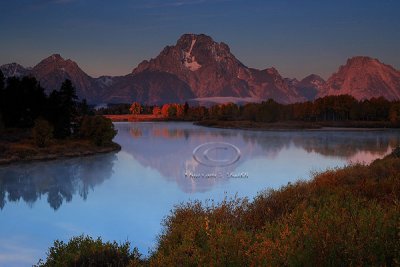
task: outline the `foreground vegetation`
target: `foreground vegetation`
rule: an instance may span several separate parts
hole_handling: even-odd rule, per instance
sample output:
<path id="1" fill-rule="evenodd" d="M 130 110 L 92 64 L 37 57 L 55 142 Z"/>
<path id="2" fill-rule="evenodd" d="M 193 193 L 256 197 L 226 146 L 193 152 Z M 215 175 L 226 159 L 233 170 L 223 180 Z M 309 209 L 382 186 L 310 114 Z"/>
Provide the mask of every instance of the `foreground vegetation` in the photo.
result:
<path id="1" fill-rule="evenodd" d="M 47 260 L 38 264 L 42 266 L 227 266 L 359 266 L 363 265 L 378 266 L 400 266 L 400 147 L 390 155 L 367 166 L 358 164 L 317 174 L 309 181 L 301 181 L 285 186 L 278 190 L 268 190 L 259 194 L 252 202 L 247 199 L 227 199 L 220 204 L 194 202 L 178 205 L 163 222 L 164 228 L 158 239 L 157 247 L 146 259 L 140 256 L 136 249 L 131 249 L 129 243 L 122 244 L 108 243 L 82 236 L 71 239 L 67 244 L 57 240 L 49 250 Z"/>

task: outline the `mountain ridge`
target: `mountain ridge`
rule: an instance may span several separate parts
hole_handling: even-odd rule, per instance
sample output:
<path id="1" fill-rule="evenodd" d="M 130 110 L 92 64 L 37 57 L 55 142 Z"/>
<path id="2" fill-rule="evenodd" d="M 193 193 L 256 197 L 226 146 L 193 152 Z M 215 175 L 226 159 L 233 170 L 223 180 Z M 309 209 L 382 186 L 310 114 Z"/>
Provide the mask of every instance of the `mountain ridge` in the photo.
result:
<path id="1" fill-rule="evenodd" d="M 346 64 L 339 67 L 338 71 L 331 75 L 327 81 L 323 92 L 318 93 L 318 97 L 322 97 L 328 95 L 334 95 L 349 94 L 360 100 L 371 98 L 371 96 L 382 96 L 389 100 L 400 100 L 400 72 L 393 67 L 389 65 L 382 63 L 378 59 L 364 56 L 355 56 L 347 60 Z"/>
<path id="2" fill-rule="evenodd" d="M 261 70 L 246 66 L 232 54 L 228 45 L 222 42 L 216 42 L 211 37 L 204 34 L 184 34 L 177 41 L 175 45 L 166 45 L 156 57 L 141 62 L 129 74 L 120 76 L 102 76 L 94 78 L 84 72 L 77 63 L 70 59 L 65 59 L 59 54 L 54 54 L 42 60 L 32 68 L 25 68 L 17 63 L 5 64 L 0 67 L 5 77 L 31 75 L 37 78 L 45 89 L 47 93 L 54 89 L 58 89 L 64 79 L 70 79 L 76 88 L 78 96 L 86 99 L 91 103 L 112 103 L 137 101 L 147 104 L 160 104 L 168 102 L 182 102 L 197 98 L 203 99 L 209 97 L 245 98 L 265 100 L 271 98 L 283 104 L 313 100 L 318 97 L 330 95 L 349 94 L 360 100 L 379 96 L 383 96 L 389 100 L 400 100 L 400 72 L 390 65 L 385 64 L 374 58 L 363 56 L 352 57 L 326 80 L 315 74 L 311 74 L 300 80 L 282 77 L 277 69 L 272 67 Z"/>

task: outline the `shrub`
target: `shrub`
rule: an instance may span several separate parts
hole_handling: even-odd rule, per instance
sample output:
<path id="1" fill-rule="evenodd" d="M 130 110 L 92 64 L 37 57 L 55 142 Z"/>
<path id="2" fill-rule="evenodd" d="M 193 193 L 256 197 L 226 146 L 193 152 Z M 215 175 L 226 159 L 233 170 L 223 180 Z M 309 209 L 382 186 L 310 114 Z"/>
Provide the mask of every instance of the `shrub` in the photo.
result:
<path id="1" fill-rule="evenodd" d="M 67 243 L 57 240 L 54 243 L 53 247 L 50 247 L 47 253 L 47 258 L 44 263 L 41 259 L 36 266 L 115 266 L 128 266 L 128 264 L 135 265 L 140 263 L 140 255 L 135 247 L 131 253 L 130 243 L 126 242 L 122 244 L 118 244 L 115 242 L 103 242 L 101 238 L 95 240 L 90 237 L 81 235 L 73 238 Z"/>
<path id="2" fill-rule="evenodd" d="M 115 130 L 111 120 L 102 116 L 87 116 L 83 118 L 80 128 L 80 135 L 84 138 L 90 139 L 93 143 L 99 146 L 103 146 L 111 143 L 112 140 L 117 133 L 117 130 Z"/>
<path id="3" fill-rule="evenodd" d="M 205 205 L 199 202 L 194 202 L 178 206 L 164 222 L 164 231 L 159 238 L 158 247 L 150 258 L 150 264 L 157 266 L 177 265 L 182 266 L 300 266 L 308 265 L 315 266 L 348 266 L 353 265 L 386 266 L 397 265 L 400 261 L 399 225 L 400 217 L 400 159 L 395 157 L 399 150 L 395 150 L 392 154 L 384 159 L 373 162 L 370 166 L 354 165 L 342 169 L 329 171 L 318 174 L 312 180 L 288 185 L 278 190 L 271 190 L 261 194 L 252 202 L 240 199 L 226 200 L 217 205 Z"/>
<path id="4" fill-rule="evenodd" d="M 49 122 L 43 119 L 39 118 L 35 120 L 33 129 L 32 130 L 32 134 L 35 144 L 39 147 L 47 147 L 50 141 L 53 137 L 53 131 L 54 129 Z"/>

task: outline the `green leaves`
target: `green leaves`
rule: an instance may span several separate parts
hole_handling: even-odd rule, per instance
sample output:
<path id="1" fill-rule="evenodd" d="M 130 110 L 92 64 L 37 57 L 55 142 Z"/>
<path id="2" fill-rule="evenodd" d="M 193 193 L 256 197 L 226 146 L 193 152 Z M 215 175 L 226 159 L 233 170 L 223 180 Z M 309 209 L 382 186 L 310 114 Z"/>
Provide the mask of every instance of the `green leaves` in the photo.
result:
<path id="1" fill-rule="evenodd" d="M 67 244 L 62 241 L 56 240 L 48 252 L 46 262 L 40 261 L 38 262 L 37 266 L 115 266 L 126 266 L 137 262 L 141 256 L 135 247 L 131 253 L 130 243 L 126 242 L 121 244 L 114 242 L 103 242 L 101 238 L 93 239 L 88 236 L 81 235 L 77 237 L 72 238 Z"/>
<path id="2" fill-rule="evenodd" d="M 82 121 L 79 132 L 82 137 L 88 139 L 92 140 L 94 144 L 98 146 L 102 146 L 106 145 L 110 143 L 117 133 L 117 130 L 115 130 L 111 120 L 106 118 L 102 116 L 85 116 Z"/>

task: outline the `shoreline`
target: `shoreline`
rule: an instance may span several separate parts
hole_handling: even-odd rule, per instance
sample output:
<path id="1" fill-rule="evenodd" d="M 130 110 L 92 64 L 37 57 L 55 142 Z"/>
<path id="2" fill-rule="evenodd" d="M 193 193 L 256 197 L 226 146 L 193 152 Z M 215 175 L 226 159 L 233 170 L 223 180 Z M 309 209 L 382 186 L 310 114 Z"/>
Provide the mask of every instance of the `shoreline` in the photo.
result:
<path id="1" fill-rule="evenodd" d="M 0 167 L 7 166 L 14 164 L 37 162 L 50 161 L 54 160 L 71 158 L 91 156 L 94 155 L 107 153 L 121 151 L 121 146 L 114 142 L 107 146 L 102 147 L 98 147 L 89 143 L 90 142 L 79 140 L 75 140 L 73 141 L 69 141 L 62 145 L 56 145 L 45 148 L 36 149 L 36 153 L 32 153 L 32 147 L 27 146 L 25 150 L 21 150 L 16 153 L 13 150 L 14 154 L 10 157 L 0 157 Z M 78 149 L 73 150 L 69 150 L 69 147 L 78 147 Z M 55 149 L 56 151 L 51 152 L 52 149 Z"/>
<path id="2" fill-rule="evenodd" d="M 110 119 L 114 122 L 191 122 L 195 125 L 204 127 L 224 129 L 263 131 L 292 131 L 296 130 L 313 131 L 370 131 L 393 130 L 400 129 L 399 127 L 394 127 L 390 122 L 384 121 L 333 121 L 313 122 L 291 121 L 269 122 L 260 122 L 245 120 L 239 120 L 229 121 L 208 119 L 199 121 L 186 119 L 166 118 L 161 116 L 149 115 L 138 115 L 126 114 L 124 115 L 102 115 L 105 117 Z"/>
<path id="3" fill-rule="evenodd" d="M 372 131 L 393 130 L 400 129 L 397 127 L 389 127 L 387 122 L 347 122 L 342 123 L 332 122 L 318 122 L 314 123 L 306 122 L 295 122 L 291 121 L 287 122 L 272 122 L 272 123 L 248 121 L 229 121 L 207 120 L 199 121 L 192 123 L 195 125 L 205 127 L 223 129 L 241 130 L 264 131 L 293 131 L 297 130 L 312 131 Z"/>
<path id="4" fill-rule="evenodd" d="M 120 115 L 101 115 L 107 118 L 112 120 L 112 122 L 137 122 L 162 121 L 171 121 L 171 120 L 162 116 L 152 115 L 146 115 L 142 114 L 138 115 L 127 114 L 124 114 Z"/>

